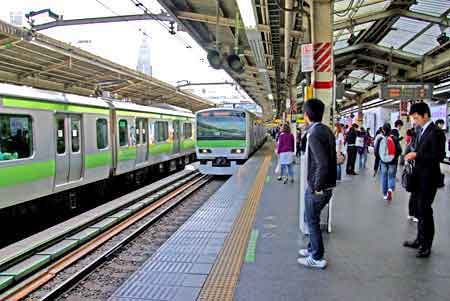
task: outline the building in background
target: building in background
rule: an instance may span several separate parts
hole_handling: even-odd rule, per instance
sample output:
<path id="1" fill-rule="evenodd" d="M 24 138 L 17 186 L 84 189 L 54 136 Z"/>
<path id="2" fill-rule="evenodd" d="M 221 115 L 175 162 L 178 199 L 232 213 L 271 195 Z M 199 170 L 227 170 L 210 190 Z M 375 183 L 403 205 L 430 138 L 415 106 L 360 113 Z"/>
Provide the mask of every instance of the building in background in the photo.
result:
<path id="1" fill-rule="evenodd" d="M 138 60 L 136 70 L 143 73 L 151 76 L 152 74 L 152 70 L 150 54 L 150 45 L 146 36 L 143 36 L 142 42 L 140 47 L 139 50 Z"/>
<path id="2" fill-rule="evenodd" d="M 15 26 L 21 27 L 25 25 L 24 20 L 25 19 L 23 11 L 12 11 L 14 12 L 10 12 L 10 23 Z"/>

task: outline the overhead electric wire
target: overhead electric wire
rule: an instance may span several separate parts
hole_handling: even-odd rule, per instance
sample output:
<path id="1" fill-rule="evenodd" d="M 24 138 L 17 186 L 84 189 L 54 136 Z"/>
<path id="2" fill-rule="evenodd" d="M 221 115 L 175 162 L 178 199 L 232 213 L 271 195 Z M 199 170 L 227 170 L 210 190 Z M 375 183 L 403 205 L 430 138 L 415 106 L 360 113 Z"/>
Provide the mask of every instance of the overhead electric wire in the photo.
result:
<path id="1" fill-rule="evenodd" d="M 99 0 L 94 0 L 106 9 L 112 13 L 117 16 L 118 16 L 122 15 L 118 13 L 111 8 L 107 5 L 101 1 Z M 145 30 L 140 27 L 137 27 L 138 31 L 142 33 L 145 36 L 151 39 L 151 37 Z"/>
<path id="2" fill-rule="evenodd" d="M 342 14 L 335 12 L 336 15 L 340 17 L 345 17 L 351 10 L 353 6 L 354 0 L 350 0 L 348 7 L 343 11 L 344 13 Z"/>
<path id="3" fill-rule="evenodd" d="M 142 10 L 145 14 L 149 16 L 156 21 L 164 28 L 169 32 L 173 32 L 171 31 L 173 30 L 156 17 L 153 14 L 141 1 L 137 0 L 130 0 L 136 7 Z M 182 37 L 178 35 L 176 35 L 174 36 L 184 44 L 186 48 L 192 48 L 188 42 Z"/>

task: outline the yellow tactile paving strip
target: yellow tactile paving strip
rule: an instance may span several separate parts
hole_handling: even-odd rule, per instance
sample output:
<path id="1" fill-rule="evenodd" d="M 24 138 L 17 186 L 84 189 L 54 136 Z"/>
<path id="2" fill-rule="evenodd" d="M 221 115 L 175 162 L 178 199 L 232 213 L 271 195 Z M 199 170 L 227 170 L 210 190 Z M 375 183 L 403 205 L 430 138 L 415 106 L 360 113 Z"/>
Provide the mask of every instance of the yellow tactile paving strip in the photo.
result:
<path id="1" fill-rule="evenodd" d="M 200 293 L 198 300 L 233 300 L 235 290 L 244 258 L 247 244 L 256 213 L 257 207 L 264 187 L 264 183 L 271 159 L 272 153 L 270 149 L 264 152 L 264 160 L 259 170 L 254 184 L 249 194 L 246 202 L 235 222 L 234 226 L 223 247 Z"/>

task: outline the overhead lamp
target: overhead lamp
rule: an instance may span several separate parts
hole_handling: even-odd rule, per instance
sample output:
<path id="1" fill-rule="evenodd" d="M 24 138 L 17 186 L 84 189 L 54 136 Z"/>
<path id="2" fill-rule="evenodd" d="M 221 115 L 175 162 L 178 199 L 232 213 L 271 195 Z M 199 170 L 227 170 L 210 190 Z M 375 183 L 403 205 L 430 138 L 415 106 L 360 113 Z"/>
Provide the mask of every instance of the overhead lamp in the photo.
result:
<path id="1" fill-rule="evenodd" d="M 352 33 L 351 33 L 347 41 L 349 45 L 355 44 L 353 43 L 356 42 L 357 37 Z"/>
<path id="2" fill-rule="evenodd" d="M 240 74 L 244 72 L 244 68 L 239 56 L 235 54 L 232 54 L 227 56 L 226 60 L 230 68 L 235 72 Z"/>
<path id="3" fill-rule="evenodd" d="M 442 32 L 436 39 L 439 44 L 442 45 L 448 42 L 450 39 L 447 35 L 446 32 Z"/>
<path id="4" fill-rule="evenodd" d="M 252 0 L 237 0 L 237 2 L 242 20 L 246 29 L 255 29 L 257 28 L 256 17 L 253 2 Z"/>
<path id="5" fill-rule="evenodd" d="M 214 49 L 210 49 L 207 53 L 207 57 L 208 61 L 213 68 L 216 69 L 221 69 L 222 67 L 222 63 L 223 59 L 222 56 L 218 50 Z"/>

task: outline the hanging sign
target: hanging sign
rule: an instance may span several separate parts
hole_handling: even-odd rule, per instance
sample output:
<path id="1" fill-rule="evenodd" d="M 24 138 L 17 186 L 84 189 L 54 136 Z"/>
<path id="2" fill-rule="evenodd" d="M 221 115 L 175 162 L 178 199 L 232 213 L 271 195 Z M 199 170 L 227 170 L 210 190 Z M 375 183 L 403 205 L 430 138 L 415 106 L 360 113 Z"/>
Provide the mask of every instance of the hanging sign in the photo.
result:
<path id="1" fill-rule="evenodd" d="M 313 44 L 302 44 L 301 47 L 301 71 L 304 72 L 312 72 L 313 70 L 314 65 Z"/>

